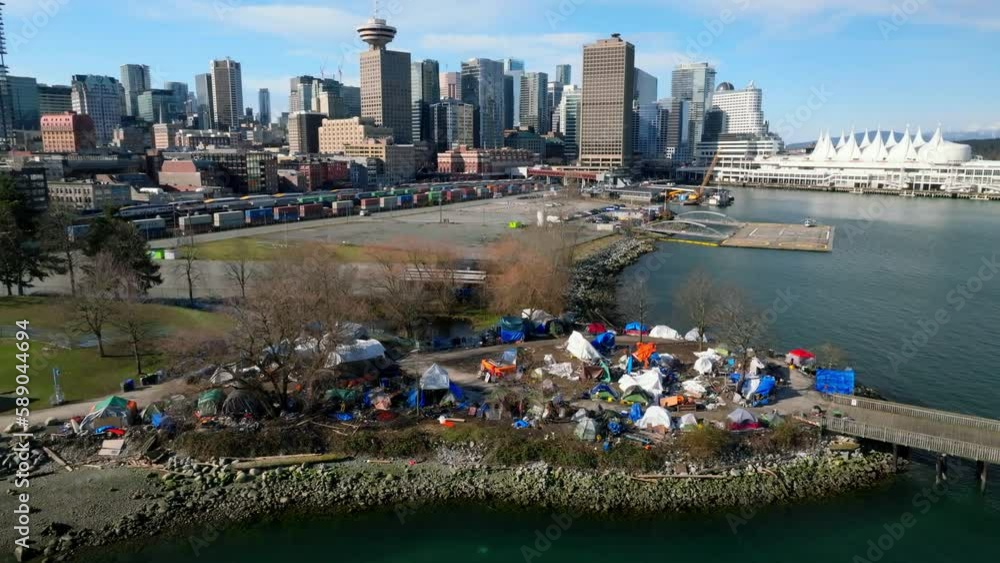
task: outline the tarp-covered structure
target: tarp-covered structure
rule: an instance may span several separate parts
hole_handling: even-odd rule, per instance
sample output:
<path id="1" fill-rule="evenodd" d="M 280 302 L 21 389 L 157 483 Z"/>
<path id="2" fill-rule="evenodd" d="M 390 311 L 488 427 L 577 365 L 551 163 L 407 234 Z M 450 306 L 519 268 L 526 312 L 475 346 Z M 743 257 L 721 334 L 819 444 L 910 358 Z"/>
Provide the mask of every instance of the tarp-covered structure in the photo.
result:
<path id="1" fill-rule="evenodd" d="M 608 332 L 606 326 L 602 323 L 593 322 L 595 323 L 590 323 L 587 327 L 587 332 L 592 335 L 598 335 L 603 333 Z"/>
<path id="2" fill-rule="evenodd" d="M 511 316 L 501 317 L 499 324 L 500 334 L 500 341 L 504 343 L 523 342 L 532 331 L 532 326 L 529 320 L 519 317 Z"/>
<path id="3" fill-rule="evenodd" d="M 642 417 L 636 424 L 641 429 L 658 431 L 659 432 L 665 432 L 670 430 L 672 426 L 671 418 L 668 412 L 660 406 L 650 406 Z"/>
<path id="4" fill-rule="evenodd" d="M 597 422 L 593 419 L 588 417 L 582 419 L 578 422 L 574 432 L 577 438 L 583 441 L 588 441 L 592 442 L 596 439 L 598 428 Z"/>
<path id="5" fill-rule="evenodd" d="M 197 412 L 200 417 L 208 417 L 217 416 L 220 412 L 224 399 L 224 392 L 220 389 L 210 389 L 202 393 L 199 397 L 197 403 Z"/>
<path id="6" fill-rule="evenodd" d="M 690 342 L 708 342 L 708 339 L 707 335 L 702 335 L 698 328 L 693 328 L 684 335 L 684 340 Z"/>
<path id="7" fill-rule="evenodd" d="M 803 367 L 815 363 L 815 355 L 804 349 L 799 348 L 789 351 L 786 355 L 786 362 L 797 367 Z"/>
<path id="8" fill-rule="evenodd" d="M 384 357 L 385 353 L 385 348 L 378 340 L 370 339 L 360 339 L 348 344 L 341 344 L 336 346 L 335 350 L 328 355 L 324 367 L 329 368 L 343 364 L 366 361 Z"/>
<path id="9" fill-rule="evenodd" d="M 842 370 L 821 369 L 817 371 L 816 378 L 815 389 L 823 393 L 850 395 L 854 395 L 855 385 L 855 373 L 852 369 Z"/>
<path id="10" fill-rule="evenodd" d="M 434 390 L 447 390 L 450 386 L 450 377 L 446 370 L 435 363 L 425 370 L 420 379 L 420 388 L 425 391 Z"/>
<path id="11" fill-rule="evenodd" d="M 750 405 L 754 407 L 764 406 L 770 404 L 774 394 L 776 386 L 776 381 L 774 377 L 770 376 L 758 377 L 746 378 L 739 392 Z"/>
<path id="12" fill-rule="evenodd" d="M 257 396 L 251 391 L 238 389 L 231 392 L 225 399 L 222 406 L 222 413 L 233 418 L 241 418 L 247 416 L 255 418 L 262 418 L 265 413 L 265 406 Z"/>
<path id="13" fill-rule="evenodd" d="M 593 363 L 599 361 L 604 358 L 594 347 L 580 332 L 574 331 L 567 340 L 566 347 L 567 351 L 574 357 L 584 362 Z"/>
<path id="14" fill-rule="evenodd" d="M 616 342 L 615 334 L 611 332 L 602 332 L 595 337 L 591 342 L 595 349 L 596 349 L 603 354 L 609 354 L 614 350 Z"/>
<path id="15" fill-rule="evenodd" d="M 664 391 L 662 374 L 656 369 L 649 369 L 634 375 L 630 374 L 626 374 L 621 377 L 617 383 L 622 390 L 637 386 L 646 391 L 654 400 L 658 400 Z"/>
<path id="16" fill-rule="evenodd" d="M 648 334 L 650 331 L 650 326 L 637 322 L 631 322 L 626 325 L 624 330 L 626 334 L 635 336 Z"/>
<path id="17" fill-rule="evenodd" d="M 678 427 L 682 430 L 696 428 L 698 427 L 699 423 L 695 415 L 691 413 L 683 414 L 678 423 Z"/>
<path id="18" fill-rule="evenodd" d="M 650 330 L 649 335 L 652 338 L 667 340 L 683 340 L 683 336 L 676 330 L 665 325 L 656 325 Z"/>
<path id="19" fill-rule="evenodd" d="M 93 405 L 91 410 L 81 423 L 81 428 L 90 430 L 110 426 L 121 428 L 129 426 L 137 415 L 137 406 L 135 402 L 118 396 L 111 396 Z"/>

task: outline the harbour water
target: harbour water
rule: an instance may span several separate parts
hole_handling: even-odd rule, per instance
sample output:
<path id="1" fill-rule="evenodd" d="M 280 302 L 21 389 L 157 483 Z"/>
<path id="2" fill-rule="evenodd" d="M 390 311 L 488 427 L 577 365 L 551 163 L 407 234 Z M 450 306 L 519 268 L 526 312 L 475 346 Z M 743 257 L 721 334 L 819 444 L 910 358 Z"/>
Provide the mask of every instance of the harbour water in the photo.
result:
<path id="1" fill-rule="evenodd" d="M 829 254 L 714 248 L 665 243 L 623 275 L 649 275 L 656 320 L 685 331 L 688 324 L 676 309 L 673 296 L 692 268 L 701 267 L 722 283 L 742 287 L 771 315 L 776 350 L 832 342 L 846 351 L 861 380 L 895 400 L 1000 418 L 996 357 L 1000 356 L 1000 277 L 991 268 L 1000 245 L 1000 206 L 991 203 L 736 189 L 737 203 L 724 212 L 745 221 L 799 222 L 807 216 L 837 227 L 835 249 Z M 970 466 L 953 463 L 947 488 L 935 490 L 932 470 L 919 462 L 891 485 L 831 500 L 783 507 L 763 507 L 754 514 L 660 515 L 637 521 L 605 518 L 554 519 L 551 513 L 516 512 L 482 505 L 419 510 L 400 519 L 392 510 L 359 516 L 288 520 L 215 533 L 204 530 L 147 547 L 142 552 L 100 559 L 152 563 L 198 560 L 221 562 L 302 561 L 508 563 L 517 562 L 586 563 L 636 557 L 672 560 L 798 562 L 950 562 L 960 560 L 994 560 L 1000 544 L 1000 469 L 994 470 L 987 495 L 979 494 Z"/>

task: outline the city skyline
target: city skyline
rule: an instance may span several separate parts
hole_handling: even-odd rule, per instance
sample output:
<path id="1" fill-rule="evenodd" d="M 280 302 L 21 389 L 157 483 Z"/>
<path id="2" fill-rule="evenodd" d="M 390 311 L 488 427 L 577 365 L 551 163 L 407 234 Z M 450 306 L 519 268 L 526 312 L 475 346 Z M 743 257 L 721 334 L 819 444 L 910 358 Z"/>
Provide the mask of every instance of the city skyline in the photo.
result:
<path id="1" fill-rule="evenodd" d="M 478 0 L 456 1 L 399 0 L 383 3 L 381 15 L 400 30 L 393 49 L 412 53 L 413 60 L 438 59 L 442 72 L 459 71 L 461 62 L 471 58 L 524 59 L 526 71 L 543 72 L 554 78 L 557 64 L 572 64 L 577 85 L 583 45 L 616 31 L 636 47 L 636 65 L 659 79 L 658 98 L 668 97 L 670 70 L 679 62 L 707 60 L 718 68 L 718 79 L 742 87 L 752 80 L 765 91 L 764 110 L 774 130 L 791 132 L 787 141 L 814 140 L 820 129 L 840 129 L 846 125 L 903 129 L 908 124 L 932 128 L 941 122 L 948 131 L 998 130 L 1000 118 L 980 91 L 1000 87 L 1000 77 L 977 71 L 999 44 L 991 30 L 1000 29 L 1000 7 L 984 1 L 970 0 L 945 12 L 923 0 L 905 3 L 906 10 L 890 1 L 815 2 L 790 8 L 777 1 L 714 0 L 691 7 L 676 1 L 623 0 L 610 12 L 604 0 L 540 4 L 517 0 L 502 6 Z M 345 85 L 359 85 L 359 55 L 364 49 L 354 30 L 370 16 L 370 4 L 308 0 L 165 0 L 154 5 L 128 0 L 98 0 L 101 9 L 76 3 L 63 4 L 39 26 L 30 22 L 40 8 L 31 0 L 7 1 L 10 74 L 37 78 L 41 84 L 67 84 L 72 73 L 117 76 L 121 64 L 149 64 L 154 89 L 171 80 L 192 84 L 211 60 L 230 56 L 244 65 L 243 98 L 255 109 L 258 89 L 271 89 L 273 116 L 287 110 L 288 78 L 309 73 L 336 79 L 342 71 Z M 85 51 L 71 46 L 74 28 L 107 21 L 118 31 Z M 936 93 L 943 77 L 976 74 L 976 89 L 949 91 L 949 102 L 943 105 Z M 212 40 L 181 44 L 168 38 L 178 33 L 209 33 Z M 168 44 L 177 45 L 170 53 L 135 46 Z M 63 49 L 76 53 L 72 59 L 48 56 Z M 523 18 L 524 10 L 535 10 L 537 18 Z M 315 47 L 320 36 L 327 48 Z"/>

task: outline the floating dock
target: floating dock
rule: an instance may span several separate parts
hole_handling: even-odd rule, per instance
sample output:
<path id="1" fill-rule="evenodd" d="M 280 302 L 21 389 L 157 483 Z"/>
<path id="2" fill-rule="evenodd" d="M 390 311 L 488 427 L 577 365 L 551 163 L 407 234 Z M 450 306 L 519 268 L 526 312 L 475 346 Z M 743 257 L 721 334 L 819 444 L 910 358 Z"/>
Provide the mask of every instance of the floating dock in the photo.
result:
<path id="1" fill-rule="evenodd" d="M 802 224 L 754 223 L 746 223 L 728 238 L 721 242 L 720 246 L 729 247 L 824 252 L 832 252 L 834 235 L 834 227 L 825 225 L 817 225 L 810 228 Z"/>

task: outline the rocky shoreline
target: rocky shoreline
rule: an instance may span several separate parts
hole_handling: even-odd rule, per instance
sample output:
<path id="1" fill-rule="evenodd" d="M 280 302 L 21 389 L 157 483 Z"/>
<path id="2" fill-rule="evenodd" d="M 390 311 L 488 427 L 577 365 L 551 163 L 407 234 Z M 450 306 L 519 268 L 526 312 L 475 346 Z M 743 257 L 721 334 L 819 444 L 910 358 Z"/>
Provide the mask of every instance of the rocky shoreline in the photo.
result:
<path id="1" fill-rule="evenodd" d="M 288 514 L 322 514 L 391 509 L 401 518 L 423 506 L 452 503 L 496 503 L 518 508 L 565 511 L 576 515 L 599 514 L 641 515 L 668 512 L 700 512 L 733 510 L 833 496 L 883 483 L 896 472 L 892 455 L 877 453 L 827 454 L 796 456 L 779 462 L 750 464 L 712 478 L 672 475 L 660 478 L 639 477 L 622 472 L 604 472 L 568 469 L 539 464 L 511 468 L 474 465 L 451 467 L 432 462 L 410 466 L 403 461 L 384 465 L 355 461 L 260 470 L 236 471 L 230 463 L 215 466 L 175 460 L 169 473 L 137 468 L 122 468 L 117 476 L 101 481 L 101 486 L 117 492 L 116 479 L 135 508 L 98 527 L 83 529 L 56 522 L 47 523 L 38 539 L 36 555 L 53 562 L 74 560 L 78 551 L 176 534 L 196 522 L 198 530 L 220 530 L 237 523 L 276 518 Z M 80 490 L 81 501 L 105 492 Z"/>

